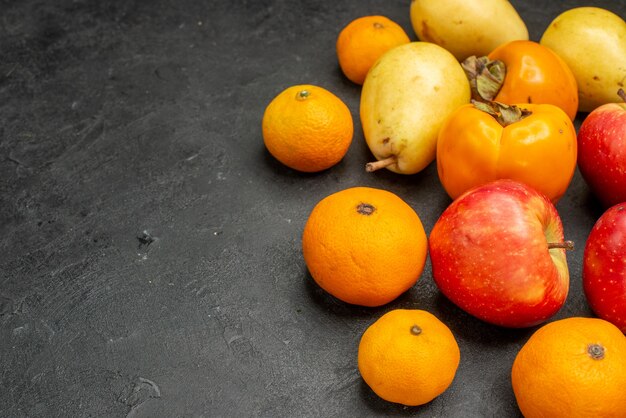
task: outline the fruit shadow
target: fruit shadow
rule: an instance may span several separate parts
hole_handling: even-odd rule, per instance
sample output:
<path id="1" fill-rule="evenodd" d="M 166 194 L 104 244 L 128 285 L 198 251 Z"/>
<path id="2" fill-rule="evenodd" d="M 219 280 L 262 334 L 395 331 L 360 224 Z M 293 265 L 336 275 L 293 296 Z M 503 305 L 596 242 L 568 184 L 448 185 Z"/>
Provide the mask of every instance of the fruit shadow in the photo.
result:
<path id="1" fill-rule="evenodd" d="M 341 94 L 341 99 L 350 107 L 351 104 L 359 105 L 362 86 L 353 82 L 346 77 L 342 71 L 338 63 L 334 69 L 332 73 L 334 80 L 334 85 L 336 86 L 337 94 Z M 346 95 L 350 95 L 349 97 L 345 97 Z"/>
<path id="2" fill-rule="evenodd" d="M 488 323 L 477 318 L 467 313 L 454 304 L 438 290 L 435 299 L 435 309 L 438 313 L 440 319 L 451 329 L 453 333 L 461 342 L 465 342 L 475 345 L 497 348 L 506 345 L 512 345 L 521 346 L 540 325 L 523 328 L 508 328 Z"/>
<path id="3" fill-rule="evenodd" d="M 373 322 L 385 313 L 395 309 L 419 309 L 415 307 L 423 306 L 427 304 L 420 299 L 426 296 L 415 285 L 392 301 L 384 305 L 376 307 L 368 307 L 347 303 L 336 298 L 327 292 L 318 285 L 307 270 L 304 275 L 303 282 L 308 298 L 312 301 L 314 306 L 324 313 L 343 318 L 354 318 L 369 319 Z"/>
<path id="4" fill-rule="evenodd" d="M 312 300 L 314 305 L 326 314 L 338 316 L 343 318 L 350 317 L 356 318 L 361 317 L 378 316 L 390 309 L 385 305 L 381 307 L 367 307 L 346 303 L 334 297 L 319 286 L 314 280 L 307 270 L 303 279 L 306 290 L 310 300 Z"/>
<path id="5" fill-rule="evenodd" d="M 372 322 L 386 312 L 396 309 L 423 309 L 429 311 L 435 315 L 451 329 L 453 333 L 461 342 L 497 348 L 504 344 L 521 346 L 540 325 L 524 328 L 510 328 L 494 325 L 481 320 L 465 312 L 454 304 L 438 290 L 426 289 L 422 286 L 429 286 L 425 280 L 421 280 L 415 285 L 392 301 L 379 307 L 365 307 L 344 302 L 331 295 L 318 285 L 307 270 L 303 278 L 306 293 L 315 306 L 323 313 L 345 318 L 371 318 Z"/>
<path id="6" fill-rule="evenodd" d="M 263 166 L 268 169 L 260 170 L 255 174 L 282 187 L 288 187 L 295 186 L 306 189 L 310 187 L 316 189 L 322 189 L 327 186 L 334 190 L 337 185 L 347 181 L 354 184 L 362 184 L 361 178 L 366 177 L 363 175 L 355 174 L 355 169 L 354 164 L 350 162 L 347 156 L 330 168 L 316 172 L 304 172 L 293 169 L 283 164 L 270 154 L 266 148 L 262 147 L 258 152 L 258 156 L 257 160 L 262 161 Z"/>
<path id="7" fill-rule="evenodd" d="M 377 415 L 388 416 L 433 416 L 433 409 L 432 405 L 437 402 L 437 398 L 434 400 L 426 404 L 418 406 L 407 406 L 400 404 L 386 401 L 376 395 L 363 379 L 360 379 L 359 391 L 360 397 L 371 411 Z"/>
<path id="8" fill-rule="evenodd" d="M 586 194 L 583 198 L 584 203 L 582 207 L 585 209 L 587 214 L 596 220 L 600 218 L 600 216 L 609 208 L 605 208 L 598 198 L 591 191 L 587 190 Z"/>
<path id="9" fill-rule="evenodd" d="M 266 147 L 259 147 L 259 153 L 264 165 L 270 169 L 270 171 L 273 175 L 277 175 L 283 178 L 299 179 L 304 178 L 311 178 L 315 177 L 320 173 L 309 173 L 303 172 L 290 168 L 283 164 L 273 156 L 269 152 Z"/>

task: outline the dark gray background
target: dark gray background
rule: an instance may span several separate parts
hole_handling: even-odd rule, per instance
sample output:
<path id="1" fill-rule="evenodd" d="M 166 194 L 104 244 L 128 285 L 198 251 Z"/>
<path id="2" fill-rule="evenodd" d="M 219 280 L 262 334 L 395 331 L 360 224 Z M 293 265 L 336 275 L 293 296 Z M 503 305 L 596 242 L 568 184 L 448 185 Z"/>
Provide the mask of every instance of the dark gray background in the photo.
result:
<path id="1" fill-rule="evenodd" d="M 519 417 L 508 376 L 515 354 L 534 329 L 508 330 L 481 323 L 453 306 L 435 289 L 429 262 L 419 283 L 391 304 L 375 310 L 349 306 L 326 295 L 311 280 L 301 255 L 300 240 L 304 223 L 312 207 L 327 194 L 361 184 L 391 190 L 407 201 L 420 216 L 428 234 L 449 200 L 438 180 L 434 164 L 415 176 L 401 176 L 387 171 L 365 174 L 364 163 L 371 159 L 358 119 L 359 87 L 349 82 L 339 70 L 334 49 L 337 32 L 355 17 L 380 13 L 399 23 L 415 41 L 406 0 L 297 0 L 0 1 L 0 417 L 95 417 L 342 416 Z M 363 330 L 384 312 L 398 307 L 428 309 L 449 325 L 458 340 L 463 357 L 454 382 L 447 392 L 426 406 L 411 409 L 379 400 L 361 380 L 356 365 L 357 344 Z M 265 150 L 261 134 L 261 115 L 271 99 L 289 85 L 313 83 L 335 92 L 351 109 L 355 124 L 354 140 L 343 162 L 323 173 L 302 175 L 277 163 Z M 568 255 L 571 277 L 570 297 L 556 318 L 591 315 L 581 290 L 581 262 L 585 239 L 602 210 L 577 172 L 568 192 L 558 205 L 567 238 L 576 242 L 576 249 Z M 583 4 L 597 4 L 625 16 L 626 1 L 517 1 L 513 1 L 535 41 L 559 12 Z"/>

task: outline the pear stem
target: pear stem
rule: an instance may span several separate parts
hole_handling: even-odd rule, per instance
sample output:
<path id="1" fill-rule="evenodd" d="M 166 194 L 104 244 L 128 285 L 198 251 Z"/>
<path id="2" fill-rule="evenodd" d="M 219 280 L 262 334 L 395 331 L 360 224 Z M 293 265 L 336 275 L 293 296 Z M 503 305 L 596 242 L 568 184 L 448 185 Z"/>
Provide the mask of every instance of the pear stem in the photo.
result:
<path id="1" fill-rule="evenodd" d="M 574 249 L 574 245 L 573 241 L 567 240 L 568 241 L 560 242 L 549 242 L 548 245 L 548 249 L 562 248 L 563 249 L 568 250 L 572 250 Z"/>
<path id="2" fill-rule="evenodd" d="M 620 97 L 622 100 L 622 101 L 626 103 L 626 92 L 621 88 L 620 88 L 617 93 Z"/>
<path id="3" fill-rule="evenodd" d="M 396 163 L 397 161 L 397 157 L 393 155 L 391 156 L 386 158 L 378 161 L 372 162 L 367 163 L 365 167 L 366 171 L 369 172 L 373 172 L 378 170 L 389 166 Z"/>

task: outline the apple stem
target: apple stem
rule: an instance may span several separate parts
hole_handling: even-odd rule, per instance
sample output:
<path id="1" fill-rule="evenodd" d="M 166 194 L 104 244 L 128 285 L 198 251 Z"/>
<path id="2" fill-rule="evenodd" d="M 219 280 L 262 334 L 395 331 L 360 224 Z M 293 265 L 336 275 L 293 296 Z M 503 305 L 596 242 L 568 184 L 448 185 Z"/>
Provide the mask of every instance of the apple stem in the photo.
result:
<path id="1" fill-rule="evenodd" d="M 622 101 L 626 103 L 626 92 L 621 88 L 620 88 L 617 93 L 620 97 L 622 100 Z"/>
<path id="2" fill-rule="evenodd" d="M 560 242 L 549 242 L 548 245 L 548 249 L 563 248 L 561 249 L 572 250 L 574 249 L 574 245 L 573 241 L 566 240 L 568 241 Z"/>
<path id="3" fill-rule="evenodd" d="M 372 162 L 367 163 L 365 167 L 366 171 L 369 172 L 373 172 L 378 170 L 389 166 L 396 163 L 397 161 L 397 157 L 392 155 L 392 156 L 386 158 L 378 161 Z"/>

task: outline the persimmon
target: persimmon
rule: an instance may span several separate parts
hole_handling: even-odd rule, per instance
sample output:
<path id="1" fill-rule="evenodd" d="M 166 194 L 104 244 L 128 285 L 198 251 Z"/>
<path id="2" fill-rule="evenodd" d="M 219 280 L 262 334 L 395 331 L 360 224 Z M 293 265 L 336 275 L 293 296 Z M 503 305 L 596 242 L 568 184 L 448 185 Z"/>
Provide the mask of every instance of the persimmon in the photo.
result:
<path id="1" fill-rule="evenodd" d="M 560 107 L 569 117 L 573 121 L 576 116 L 579 102 L 578 95 L 578 87 L 575 76 L 567 64 L 552 50 L 536 42 L 527 40 L 517 40 L 503 44 L 484 57 L 470 57 L 462 62 L 473 88 L 473 98 L 477 100 L 495 101 L 511 105 L 520 103 L 539 104 L 550 104 Z"/>
<path id="2" fill-rule="evenodd" d="M 555 203 L 564 195 L 576 170 L 577 152 L 576 130 L 569 117 L 559 107 L 548 104 L 523 104 L 511 106 L 494 103 L 488 104 L 476 102 L 457 108 L 446 121 L 439 132 L 437 147 L 437 169 L 440 181 L 449 196 L 454 199 L 469 189 L 500 179 L 511 179 L 527 184 L 543 194 Z"/>

